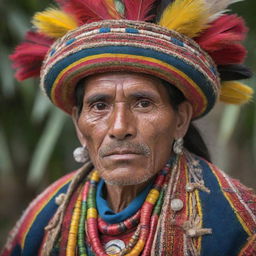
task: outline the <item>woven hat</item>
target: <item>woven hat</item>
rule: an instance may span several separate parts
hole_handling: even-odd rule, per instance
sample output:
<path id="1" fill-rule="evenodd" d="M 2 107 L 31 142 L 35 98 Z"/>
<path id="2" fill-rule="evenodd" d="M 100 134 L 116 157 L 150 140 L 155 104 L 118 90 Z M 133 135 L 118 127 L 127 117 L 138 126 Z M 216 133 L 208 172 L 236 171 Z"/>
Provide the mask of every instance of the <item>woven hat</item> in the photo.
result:
<path id="1" fill-rule="evenodd" d="M 253 92 L 251 88 L 237 81 L 232 81 L 251 77 L 251 72 L 242 64 L 246 55 L 246 51 L 241 42 L 245 37 L 247 30 L 242 19 L 236 15 L 224 14 L 228 5 L 237 1 L 227 0 L 177 0 L 173 1 L 139 0 L 58 0 L 59 8 L 51 8 L 36 14 L 32 20 L 36 30 L 27 33 L 25 42 L 16 48 L 15 52 L 11 57 L 17 70 L 16 77 L 20 80 L 40 75 L 41 88 L 55 105 L 70 114 L 75 103 L 74 91 L 78 81 L 90 75 L 107 72 L 117 71 L 127 71 L 148 74 L 162 79 L 177 87 L 191 103 L 193 108 L 193 118 L 199 118 L 210 111 L 218 99 L 228 103 L 242 104 L 249 100 Z"/>

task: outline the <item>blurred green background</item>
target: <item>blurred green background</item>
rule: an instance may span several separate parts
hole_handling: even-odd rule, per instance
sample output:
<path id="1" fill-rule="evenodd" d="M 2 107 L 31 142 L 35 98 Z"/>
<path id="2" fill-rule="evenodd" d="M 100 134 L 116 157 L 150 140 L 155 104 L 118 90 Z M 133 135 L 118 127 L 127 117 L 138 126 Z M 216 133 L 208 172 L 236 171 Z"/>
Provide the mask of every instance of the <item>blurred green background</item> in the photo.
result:
<path id="1" fill-rule="evenodd" d="M 23 38 L 26 31 L 31 27 L 30 20 L 34 13 L 42 10 L 53 2 L 36 0 L 0 0 L 0 13 L 2 22 L 0 24 L 0 69 L 1 73 L 0 80 L 0 203 L 0 249 L 6 239 L 6 235 L 31 200 L 50 183 L 69 171 L 76 169 L 79 165 L 75 163 L 72 157 L 73 149 L 79 145 L 70 118 L 59 110 L 54 108 L 40 91 L 38 87 L 39 81 L 33 78 L 21 83 L 15 82 L 14 75 L 8 56 Z M 197 123 L 209 145 L 213 161 L 233 177 L 238 178 L 249 187 L 256 188 L 256 110 L 255 99 L 249 104 L 242 107 L 219 105 L 205 118 Z M 247 62 L 254 72 L 256 71 L 256 33 L 255 29 L 256 19 L 256 0 L 248 0 L 234 5 L 232 10 L 244 17 L 250 30 L 248 38 L 245 43 L 249 52 Z M 245 82 L 254 88 L 256 83 L 256 76 Z"/>

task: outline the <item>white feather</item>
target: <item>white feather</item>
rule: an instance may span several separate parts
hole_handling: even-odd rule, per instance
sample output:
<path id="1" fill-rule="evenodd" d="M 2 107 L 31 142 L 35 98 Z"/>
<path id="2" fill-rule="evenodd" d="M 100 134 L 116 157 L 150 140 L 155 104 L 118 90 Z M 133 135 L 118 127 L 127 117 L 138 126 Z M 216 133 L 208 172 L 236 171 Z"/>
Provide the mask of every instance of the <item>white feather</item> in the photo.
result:
<path id="1" fill-rule="evenodd" d="M 228 11 L 227 7 L 234 3 L 242 1 L 245 1 L 243 0 L 205 0 L 205 1 L 208 6 L 209 14 L 210 14 L 209 18 L 209 22 L 211 22 L 218 18 L 219 17 L 223 14 Z"/>

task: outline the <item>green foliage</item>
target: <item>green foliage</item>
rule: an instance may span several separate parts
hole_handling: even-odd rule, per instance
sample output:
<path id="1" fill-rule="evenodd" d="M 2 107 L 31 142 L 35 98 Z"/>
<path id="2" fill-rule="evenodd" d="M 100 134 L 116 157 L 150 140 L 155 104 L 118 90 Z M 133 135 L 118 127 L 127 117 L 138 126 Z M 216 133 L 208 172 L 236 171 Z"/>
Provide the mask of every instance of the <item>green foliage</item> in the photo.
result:
<path id="1" fill-rule="evenodd" d="M 53 107 L 49 100 L 39 91 L 37 79 L 30 79 L 21 83 L 17 82 L 14 77 L 14 72 L 8 57 L 13 51 L 16 45 L 23 39 L 26 32 L 31 26 L 30 19 L 34 13 L 48 6 L 50 1 L 38 1 L 32 0 L 8 1 L 0 2 L 0 13 L 5 21 L 1 23 L 0 27 L 1 39 L 0 37 L 1 57 L 0 68 L 1 72 L 0 83 L 0 150 L 0 175 L 7 174 L 11 175 L 26 186 L 36 187 L 44 182 L 48 183 L 62 175 L 67 171 L 72 170 L 77 167 L 71 157 L 73 149 L 78 143 L 71 123 L 65 114 Z M 54 171 L 56 169 L 61 171 Z"/>

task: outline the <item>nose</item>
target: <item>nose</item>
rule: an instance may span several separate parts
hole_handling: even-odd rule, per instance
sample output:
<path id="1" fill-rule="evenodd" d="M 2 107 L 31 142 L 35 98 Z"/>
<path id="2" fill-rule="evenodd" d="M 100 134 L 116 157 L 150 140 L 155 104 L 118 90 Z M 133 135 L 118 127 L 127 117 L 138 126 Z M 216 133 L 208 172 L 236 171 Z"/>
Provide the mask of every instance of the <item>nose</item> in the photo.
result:
<path id="1" fill-rule="evenodd" d="M 117 103 L 114 108 L 113 111 L 110 123 L 109 133 L 109 137 L 112 139 L 122 140 L 127 139 L 133 138 L 135 136 L 136 132 L 136 123 L 135 118 L 132 113 L 128 106 L 127 107 L 125 103 Z"/>

